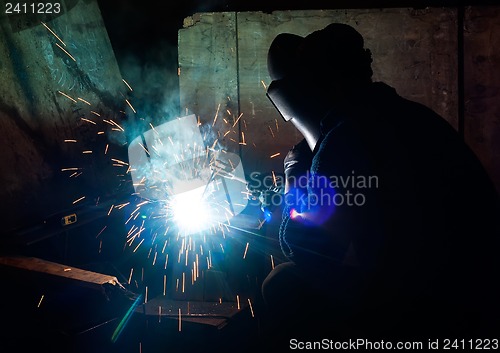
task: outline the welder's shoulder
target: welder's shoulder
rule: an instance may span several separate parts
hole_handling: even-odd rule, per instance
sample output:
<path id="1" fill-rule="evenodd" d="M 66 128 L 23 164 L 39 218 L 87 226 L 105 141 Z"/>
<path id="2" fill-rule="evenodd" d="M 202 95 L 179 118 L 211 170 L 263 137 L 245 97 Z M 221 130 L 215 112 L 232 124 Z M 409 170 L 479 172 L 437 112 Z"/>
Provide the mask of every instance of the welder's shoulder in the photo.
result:
<path id="1" fill-rule="evenodd" d="M 361 173 L 368 165 L 366 146 L 362 141 L 363 139 L 359 129 L 353 121 L 346 119 L 327 132 L 321 142 L 312 162 L 312 171 L 323 173 L 333 172 L 338 175 L 350 175 L 353 169 Z"/>
<path id="2" fill-rule="evenodd" d="M 402 125 L 410 128 L 414 131 L 423 133 L 428 136 L 439 134 L 440 137 L 447 136 L 454 138 L 458 137 L 458 133 L 451 123 L 442 116 L 428 106 L 421 103 L 400 96 L 399 99 L 395 100 L 394 115 Z"/>

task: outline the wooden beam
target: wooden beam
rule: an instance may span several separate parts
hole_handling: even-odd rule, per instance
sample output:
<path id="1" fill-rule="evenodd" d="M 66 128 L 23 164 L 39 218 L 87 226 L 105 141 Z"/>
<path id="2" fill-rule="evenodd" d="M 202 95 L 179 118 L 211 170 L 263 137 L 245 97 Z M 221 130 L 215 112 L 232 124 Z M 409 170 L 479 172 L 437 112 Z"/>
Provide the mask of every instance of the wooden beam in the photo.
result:
<path id="1" fill-rule="evenodd" d="M 31 274 L 47 275 L 56 279 L 67 279 L 79 285 L 95 289 L 102 290 L 104 285 L 109 285 L 122 287 L 117 278 L 113 276 L 85 270 L 33 257 L 15 256 L 2 256 L 0 259 L 0 266 L 25 271 Z"/>

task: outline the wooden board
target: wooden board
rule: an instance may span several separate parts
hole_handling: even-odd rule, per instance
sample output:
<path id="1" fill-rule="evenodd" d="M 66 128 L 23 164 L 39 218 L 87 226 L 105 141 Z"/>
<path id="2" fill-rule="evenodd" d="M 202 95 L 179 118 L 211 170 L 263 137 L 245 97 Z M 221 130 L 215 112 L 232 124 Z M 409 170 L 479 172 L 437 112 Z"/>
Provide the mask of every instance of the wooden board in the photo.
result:
<path id="1" fill-rule="evenodd" d="M 121 286 L 121 285 L 116 277 L 108 275 L 85 270 L 57 263 L 44 260 L 39 258 L 18 256 L 2 256 L 0 259 L 0 265 L 20 270 L 26 271 L 26 274 L 34 274 L 47 275 L 54 278 L 67 279 L 76 284 L 95 289 L 101 290 L 103 285 Z"/>

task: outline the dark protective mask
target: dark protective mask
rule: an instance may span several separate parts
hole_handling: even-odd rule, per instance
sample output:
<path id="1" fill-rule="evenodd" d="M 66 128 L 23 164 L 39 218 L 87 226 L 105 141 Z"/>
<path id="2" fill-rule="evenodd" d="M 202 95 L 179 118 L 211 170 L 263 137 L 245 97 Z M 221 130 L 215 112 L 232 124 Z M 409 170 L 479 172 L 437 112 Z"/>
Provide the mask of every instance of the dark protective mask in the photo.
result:
<path id="1" fill-rule="evenodd" d="M 302 119 L 311 113 L 311 106 L 316 100 L 313 96 L 312 90 L 305 81 L 288 77 L 272 81 L 267 90 L 266 94 L 269 99 L 285 121 L 287 122 L 296 117 Z"/>
<path id="2" fill-rule="evenodd" d="M 269 99 L 276 109 L 280 114 L 284 121 L 288 121 L 292 119 L 294 115 L 287 102 L 287 98 L 286 93 L 287 88 L 284 83 L 284 79 L 279 79 L 281 80 L 272 81 L 267 90 L 266 94 Z"/>

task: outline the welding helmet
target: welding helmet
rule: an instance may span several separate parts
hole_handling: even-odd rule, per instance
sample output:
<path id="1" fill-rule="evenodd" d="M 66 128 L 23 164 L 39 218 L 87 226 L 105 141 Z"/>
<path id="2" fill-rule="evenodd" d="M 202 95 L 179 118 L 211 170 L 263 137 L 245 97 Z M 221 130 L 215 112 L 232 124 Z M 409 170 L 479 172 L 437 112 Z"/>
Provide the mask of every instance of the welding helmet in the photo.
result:
<path id="1" fill-rule="evenodd" d="M 272 81 L 267 90 L 267 96 L 276 109 L 280 114 L 284 121 L 290 121 L 293 117 L 302 116 L 308 112 L 308 108 L 310 104 L 314 104 L 314 101 L 307 98 L 314 98 L 307 94 L 311 91 L 305 91 L 303 86 L 305 83 L 298 80 L 294 80 L 291 78 L 283 78 L 283 79 Z"/>
<path id="2" fill-rule="evenodd" d="M 302 88 L 300 86 L 299 77 L 296 72 L 298 65 L 298 50 L 304 39 L 303 37 L 289 33 L 281 33 L 276 36 L 269 49 L 267 60 L 268 71 L 272 80 L 267 90 L 267 96 L 285 121 L 289 121 L 296 115 L 301 113 L 302 110 L 292 104 L 299 105 L 301 101 Z"/>
<path id="3" fill-rule="evenodd" d="M 371 82 L 372 73 L 371 64 L 372 60 L 370 50 L 364 48 L 364 40 L 360 33 L 347 24 L 333 23 L 324 28 L 313 32 L 304 37 L 289 33 L 278 34 L 272 42 L 269 49 L 267 59 L 268 71 L 272 81 L 267 90 L 268 97 L 285 121 L 301 115 L 326 99 L 335 98 L 331 96 L 331 90 L 334 85 L 340 85 L 347 88 L 352 85 L 357 85 Z"/>

